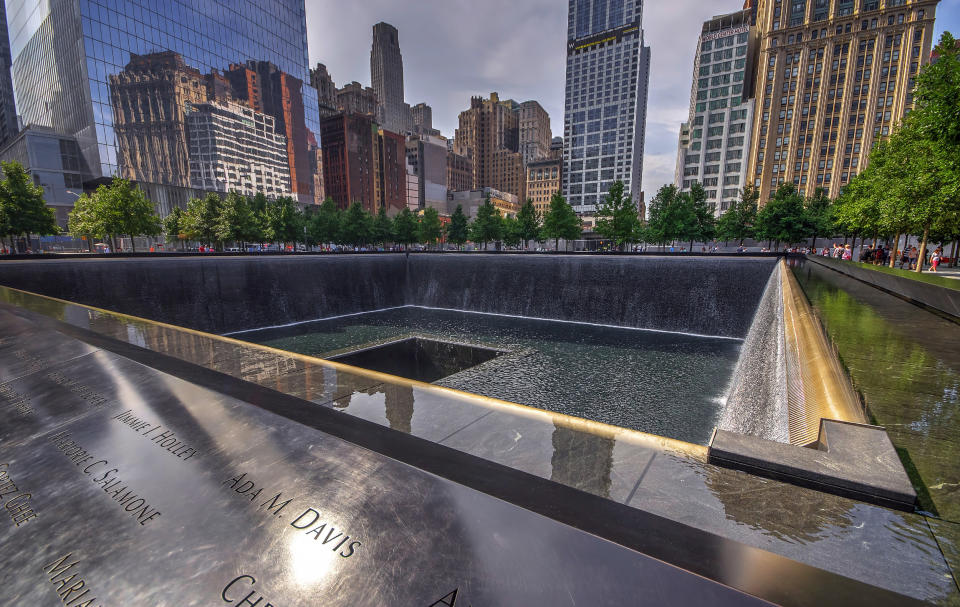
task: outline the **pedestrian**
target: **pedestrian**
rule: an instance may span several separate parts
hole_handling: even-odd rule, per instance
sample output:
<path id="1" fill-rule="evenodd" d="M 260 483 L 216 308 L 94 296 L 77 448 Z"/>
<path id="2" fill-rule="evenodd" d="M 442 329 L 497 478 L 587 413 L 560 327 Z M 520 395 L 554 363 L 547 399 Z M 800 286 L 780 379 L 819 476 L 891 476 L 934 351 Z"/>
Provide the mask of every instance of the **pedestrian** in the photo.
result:
<path id="1" fill-rule="evenodd" d="M 933 255 L 931 259 L 931 272 L 937 272 L 937 268 L 941 260 L 942 250 L 943 249 L 939 248 L 935 249 Z"/>
<path id="2" fill-rule="evenodd" d="M 908 256 L 908 260 L 909 264 L 908 269 L 912 270 L 916 269 L 916 265 L 918 257 L 918 252 L 916 246 L 912 246 L 909 250 Z"/>
<path id="3" fill-rule="evenodd" d="M 848 261 L 852 260 L 852 252 L 851 245 L 848 244 L 844 246 L 840 259 Z"/>

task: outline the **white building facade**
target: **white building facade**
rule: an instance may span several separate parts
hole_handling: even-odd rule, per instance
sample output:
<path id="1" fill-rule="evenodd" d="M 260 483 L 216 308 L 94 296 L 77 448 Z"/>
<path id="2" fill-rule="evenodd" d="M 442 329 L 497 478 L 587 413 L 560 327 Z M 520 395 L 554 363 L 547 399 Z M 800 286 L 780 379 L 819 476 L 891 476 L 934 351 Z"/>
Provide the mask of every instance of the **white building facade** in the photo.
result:
<path id="1" fill-rule="evenodd" d="M 755 41 L 753 9 L 747 9 L 734 13 L 718 16 L 704 23 L 695 58 L 688 120 L 681 125 L 674 184 L 683 192 L 688 192 L 696 181 L 704 187 L 708 202 L 714 205 L 718 217 L 738 199 L 747 178 L 748 158 L 754 114 L 755 101 L 752 97 L 752 59 Z"/>

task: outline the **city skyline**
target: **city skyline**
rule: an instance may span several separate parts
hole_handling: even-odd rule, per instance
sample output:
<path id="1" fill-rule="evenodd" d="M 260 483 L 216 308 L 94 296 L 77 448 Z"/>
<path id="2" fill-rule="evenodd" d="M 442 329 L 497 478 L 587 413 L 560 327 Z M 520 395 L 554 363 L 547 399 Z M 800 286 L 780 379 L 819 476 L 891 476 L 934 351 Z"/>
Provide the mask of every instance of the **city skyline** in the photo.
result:
<path id="1" fill-rule="evenodd" d="M 537 100 L 550 115 L 552 132 L 562 134 L 567 20 L 567 3 L 544 0 L 530 0 L 521 6 L 499 0 L 481 5 L 429 1 L 410 6 L 379 0 L 365 0 L 347 5 L 326 0 L 306 0 L 307 30 L 311 65 L 324 62 L 338 87 L 355 80 L 367 85 L 370 81 L 369 64 L 370 30 L 380 20 L 396 26 L 402 38 L 406 102 L 412 105 L 423 102 L 433 107 L 433 127 L 452 138 L 460 112 L 469 107 L 470 97 L 497 91 L 504 98 Z M 644 3 L 645 42 L 651 47 L 651 70 L 642 183 L 649 199 L 659 186 L 673 182 L 680 122 L 687 120 L 693 60 L 702 23 L 714 16 L 742 8 L 742 0 L 707 3 L 690 0 L 678 0 L 670 3 Z M 960 0 L 942 0 L 938 6 L 935 39 L 945 30 L 960 30 Z M 459 22 L 472 24 L 468 29 L 458 26 Z"/>

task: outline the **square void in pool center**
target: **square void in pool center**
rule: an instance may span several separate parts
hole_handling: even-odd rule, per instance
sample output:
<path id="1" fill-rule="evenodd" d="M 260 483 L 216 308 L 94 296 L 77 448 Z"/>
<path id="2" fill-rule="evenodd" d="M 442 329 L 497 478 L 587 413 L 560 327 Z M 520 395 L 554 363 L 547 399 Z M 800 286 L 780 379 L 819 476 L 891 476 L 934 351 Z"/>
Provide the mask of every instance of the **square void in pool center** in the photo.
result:
<path id="1" fill-rule="evenodd" d="M 443 386 L 601 422 L 706 445 L 719 416 L 741 347 L 740 340 L 458 311 L 409 306 L 322 320 L 297 325 L 245 333 L 238 336 L 256 343 L 398 375 L 416 378 Z M 366 352 L 368 347 L 387 343 L 388 350 Z M 428 342 L 438 342 L 446 349 L 429 350 Z M 455 344 L 472 344 L 471 350 L 454 350 Z M 440 371 L 426 368 L 434 364 Z"/>
<path id="2" fill-rule="evenodd" d="M 469 368 L 491 360 L 505 353 L 491 348 L 442 341 L 418 337 L 408 338 L 377 345 L 330 357 L 328 359 L 350 365 L 415 380 L 431 383 Z"/>

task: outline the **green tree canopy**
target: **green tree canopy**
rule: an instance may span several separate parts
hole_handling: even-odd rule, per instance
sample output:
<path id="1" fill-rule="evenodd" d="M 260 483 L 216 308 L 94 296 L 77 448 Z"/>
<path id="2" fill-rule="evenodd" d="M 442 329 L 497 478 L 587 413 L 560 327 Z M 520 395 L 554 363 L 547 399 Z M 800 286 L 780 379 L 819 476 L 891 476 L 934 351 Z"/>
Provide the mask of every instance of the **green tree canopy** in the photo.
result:
<path id="1" fill-rule="evenodd" d="M 559 239 L 563 238 L 568 241 L 578 239 L 582 231 L 582 223 L 580 219 L 560 192 L 556 192 L 551 198 L 550 205 L 543 219 L 543 226 L 540 232 L 543 238 L 555 240 L 555 248 L 559 247 Z"/>
<path id="2" fill-rule="evenodd" d="M 807 232 L 812 238 L 812 247 L 816 248 L 816 241 L 819 236 L 832 236 L 834 226 L 833 207 L 833 202 L 830 198 L 825 188 L 817 187 L 812 195 L 805 200 L 805 221 Z"/>
<path id="3" fill-rule="evenodd" d="M 510 247 L 518 247 L 523 241 L 520 230 L 521 229 L 520 224 L 517 218 L 509 217 L 504 217 L 502 221 L 503 227 L 503 234 L 502 239 L 505 246 Z"/>
<path id="4" fill-rule="evenodd" d="M 621 249 L 629 243 L 636 242 L 641 239 L 641 230 L 642 226 L 638 213 L 637 207 L 633 202 L 629 194 L 624 191 L 624 185 L 622 181 L 618 180 L 611 185 L 597 214 L 597 219 L 596 231 L 604 237 L 613 241 L 616 247 Z"/>
<path id="5" fill-rule="evenodd" d="M 746 185 L 741 191 L 739 200 L 735 201 L 728 210 L 722 214 L 717 224 L 717 237 L 725 241 L 736 240 L 741 246 L 745 239 L 753 237 L 757 211 L 757 202 L 760 194 L 754 186 Z"/>
<path id="6" fill-rule="evenodd" d="M 777 190 L 775 194 L 759 212 L 757 219 L 757 236 L 774 242 L 777 249 L 781 242 L 789 244 L 805 239 L 808 232 L 805 222 L 803 198 L 798 192 L 796 186 L 792 183 L 784 183 Z"/>
<path id="7" fill-rule="evenodd" d="M 179 207 L 175 206 L 163 221 L 163 231 L 166 236 L 167 243 L 171 243 L 175 241 L 179 241 L 182 247 L 182 235 L 184 231 L 184 215 L 183 210 Z"/>
<path id="8" fill-rule="evenodd" d="M 71 234 L 88 237 L 91 250 L 93 245 L 92 240 L 107 237 L 107 230 L 103 219 L 104 214 L 97 211 L 96 206 L 98 201 L 85 192 L 76 200 L 73 208 L 68 215 L 68 228 Z"/>
<path id="9" fill-rule="evenodd" d="M 470 234 L 471 240 L 482 244 L 485 250 L 487 247 L 487 243 L 492 241 L 494 242 L 502 240 L 503 236 L 503 223 L 499 210 L 493 205 L 488 192 L 483 203 L 478 209 L 477 215 L 471 225 Z"/>
<path id="10" fill-rule="evenodd" d="M 43 189 L 34 184 L 29 174 L 18 161 L 2 162 L 3 179 L 0 183 L 0 214 L 4 218 L 0 227 L 3 231 L 0 236 L 23 236 L 29 239 L 31 234 L 48 235 L 59 233 L 53 209 L 47 207 L 43 197 Z"/>
<path id="11" fill-rule="evenodd" d="M 287 196 L 281 196 L 267 204 L 267 223 L 265 234 L 267 240 L 278 243 L 282 250 L 284 244 L 288 242 L 295 243 L 303 239 L 303 214 L 294 200 Z"/>
<path id="12" fill-rule="evenodd" d="M 308 233 L 313 241 L 321 244 L 338 242 L 341 223 L 341 217 L 342 213 L 332 198 L 327 197 L 320 206 L 319 210 L 311 215 L 308 224 Z"/>
<path id="13" fill-rule="evenodd" d="M 216 239 L 221 242 L 236 242 L 242 245 L 242 243 L 259 241 L 262 237 L 259 225 L 247 198 L 232 190 L 225 198 L 221 206 L 220 213 L 215 226 Z"/>
<path id="14" fill-rule="evenodd" d="M 373 217 L 364 209 L 360 202 L 354 201 L 343 214 L 339 234 L 339 238 L 342 243 L 351 245 L 356 247 L 360 247 L 372 242 Z"/>
<path id="15" fill-rule="evenodd" d="M 469 239 L 469 219 L 464 213 L 461 205 L 458 204 L 452 216 L 447 231 L 447 237 L 448 241 L 454 244 L 459 248 Z"/>
<path id="16" fill-rule="evenodd" d="M 691 191 L 687 195 L 690 218 L 689 227 L 687 238 L 690 242 L 690 250 L 692 251 L 694 241 L 709 242 L 715 238 L 716 234 L 715 205 L 707 202 L 706 192 L 699 182 L 694 182 L 691 187 Z"/>
<path id="17" fill-rule="evenodd" d="M 438 212 L 434 207 L 426 207 L 424 211 L 419 223 L 418 236 L 418 241 L 425 244 L 432 245 L 437 245 L 443 234 L 442 226 Z"/>
<path id="18" fill-rule="evenodd" d="M 531 240 L 537 241 L 540 237 L 540 227 L 541 219 L 533 204 L 532 200 L 528 198 L 522 206 L 516 218 L 518 223 L 517 227 L 518 235 L 523 242 L 524 248 L 528 248 Z"/>
<path id="19" fill-rule="evenodd" d="M 221 242 L 218 238 L 217 228 L 223 202 L 219 195 L 211 192 L 200 198 L 193 198 L 188 203 L 182 228 L 188 239 L 220 248 Z"/>
<path id="20" fill-rule="evenodd" d="M 404 245 L 405 247 L 418 241 L 418 218 L 413 214 L 409 208 L 405 206 L 394 218 L 393 229 L 395 242 Z"/>
<path id="21" fill-rule="evenodd" d="M 381 206 L 378 211 L 372 225 L 372 242 L 380 244 L 384 246 L 389 242 L 394 241 L 394 226 L 393 222 L 388 215 L 385 206 Z"/>

